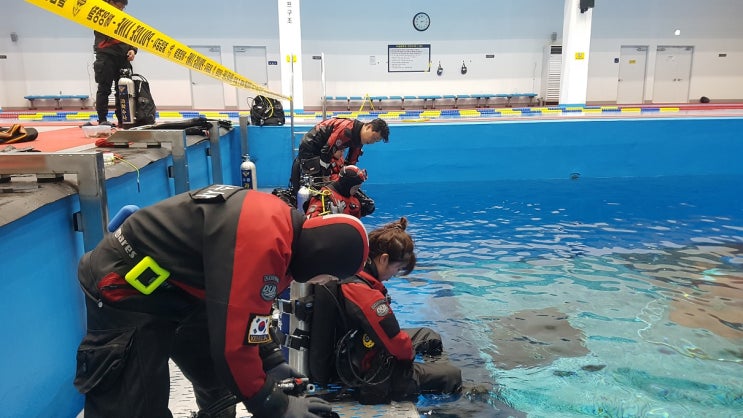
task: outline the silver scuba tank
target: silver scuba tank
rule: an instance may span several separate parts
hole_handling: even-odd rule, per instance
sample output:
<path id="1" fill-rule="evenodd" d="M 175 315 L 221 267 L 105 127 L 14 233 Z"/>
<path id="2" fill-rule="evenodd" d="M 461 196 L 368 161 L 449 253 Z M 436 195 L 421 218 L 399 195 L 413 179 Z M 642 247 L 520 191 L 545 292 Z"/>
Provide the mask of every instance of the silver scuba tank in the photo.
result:
<path id="1" fill-rule="evenodd" d="M 125 68 L 120 70 L 120 77 L 117 86 L 117 98 L 121 113 L 121 119 L 119 122 L 123 128 L 135 127 L 136 118 L 135 114 L 136 110 L 136 99 L 135 84 L 131 77 L 132 77 L 132 73 L 130 69 Z"/>
<path id="2" fill-rule="evenodd" d="M 304 204 L 309 200 L 310 196 L 310 190 L 309 185 L 310 181 L 308 176 L 304 175 L 302 178 L 301 184 L 302 184 L 297 194 L 297 208 L 300 212 L 304 213 Z"/>
<path id="3" fill-rule="evenodd" d="M 257 176 L 256 165 L 251 160 L 250 156 L 247 154 L 243 156 L 243 161 L 240 166 L 241 176 L 241 183 L 244 188 L 256 190 L 257 188 Z"/>

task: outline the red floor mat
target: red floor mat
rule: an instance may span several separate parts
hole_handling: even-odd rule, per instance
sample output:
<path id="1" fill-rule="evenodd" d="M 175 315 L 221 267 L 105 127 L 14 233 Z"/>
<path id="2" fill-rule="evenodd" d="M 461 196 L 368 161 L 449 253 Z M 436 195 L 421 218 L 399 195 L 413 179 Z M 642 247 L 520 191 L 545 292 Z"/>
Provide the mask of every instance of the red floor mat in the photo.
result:
<path id="1" fill-rule="evenodd" d="M 86 138 L 81 127 L 73 127 L 39 132 L 38 136 L 35 140 L 28 142 L 12 144 L 15 148 L 23 148 L 30 147 L 43 152 L 54 152 L 89 144 L 89 145 L 94 148 L 95 138 Z M 3 144 L 0 144 L 0 148 L 4 148 Z"/>

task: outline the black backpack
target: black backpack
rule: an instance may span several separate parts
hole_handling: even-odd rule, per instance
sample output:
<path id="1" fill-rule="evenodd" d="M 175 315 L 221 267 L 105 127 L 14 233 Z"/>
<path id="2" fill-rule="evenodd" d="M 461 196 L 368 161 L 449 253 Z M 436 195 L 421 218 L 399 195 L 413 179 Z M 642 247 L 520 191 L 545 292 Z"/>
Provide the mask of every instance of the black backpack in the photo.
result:
<path id="1" fill-rule="evenodd" d="M 156 119 L 156 107 L 151 93 L 149 84 L 145 77 L 139 74 L 132 74 L 132 79 L 135 85 L 135 99 L 136 103 L 135 112 L 135 116 L 136 126 L 147 125 L 154 124 Z"/>
<path id="2" fill-rule="evenodd" d="M 261 95 L 258 95 L 253 99 L 250 112 L 251 122 L 253 125 L 260 126 L 277 126 L 284 125 L 285 121 L 285 117 L 281 101 Z"/>

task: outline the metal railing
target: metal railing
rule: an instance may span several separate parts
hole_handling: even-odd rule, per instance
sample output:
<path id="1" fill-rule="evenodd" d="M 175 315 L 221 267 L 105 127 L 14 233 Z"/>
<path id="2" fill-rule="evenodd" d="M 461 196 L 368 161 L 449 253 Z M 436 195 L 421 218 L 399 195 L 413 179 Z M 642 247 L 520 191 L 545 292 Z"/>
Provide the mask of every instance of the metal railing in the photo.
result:
<path id="1" fill-rule="evenodd" d="M 128 145 L 132 143 L 160 146 L 163 144 L 170 144 L 170 149 L 173 161 L 173 168 L 171 177 L 174 179 L 174 184 L 175 194 L 179 194 L 190 190 L 190 182 L 188 174 L 188 159 L 186 153 L 187 142 L 186 141 L 187 136 L 184 130 L 156 130 L 120 130 L 111 135 L 107 140 L 117 146 Z M 217 163 L 220 167 L 219 176 L 221 180 L 221 163 Z M 215 159 L 219 159 L 219 153 Z"/>
<path id="2" fill-rule="evenodd" d="M 103 157 L 101 152 L 59 153 L 18 153 L 0 154 L 0 179 L 5 182 L 12 181 L 10 175 L 27 174 L 33 174 L 40 178 L 47 178 L 51 176 L 61 179 L 64 174 L 75 174 L 77 178 L 77 183 L 80 205 L 79 221 L 77 225 L 82 230 L 85 251 L 92 250 L 103 237 L 106 231 L 108 219 L 108 208 Z"/>

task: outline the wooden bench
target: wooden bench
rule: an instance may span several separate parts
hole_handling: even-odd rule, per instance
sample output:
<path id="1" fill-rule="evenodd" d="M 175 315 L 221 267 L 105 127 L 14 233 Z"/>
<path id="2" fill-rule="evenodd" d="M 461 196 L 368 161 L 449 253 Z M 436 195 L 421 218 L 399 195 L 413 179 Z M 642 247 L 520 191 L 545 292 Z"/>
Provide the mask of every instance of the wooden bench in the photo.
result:
<path id="1" fill-rule="evenodd" d="M 64 100 L 72 100 L 70 99 L 80 100 L 82 109 L 86 109 L 86 103 L 89 98 L 89 95 L 70 95 L 61 94 L 57 95 L 28 95 L 23 97 L 29 101 L 29 109 L 37 109 L 34 106 L 34 102 L 38 100 L 55 100 L 56 104 L 55 109 L 61 109 L 61 101 Z"/>

